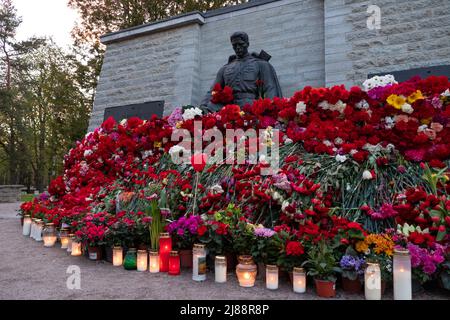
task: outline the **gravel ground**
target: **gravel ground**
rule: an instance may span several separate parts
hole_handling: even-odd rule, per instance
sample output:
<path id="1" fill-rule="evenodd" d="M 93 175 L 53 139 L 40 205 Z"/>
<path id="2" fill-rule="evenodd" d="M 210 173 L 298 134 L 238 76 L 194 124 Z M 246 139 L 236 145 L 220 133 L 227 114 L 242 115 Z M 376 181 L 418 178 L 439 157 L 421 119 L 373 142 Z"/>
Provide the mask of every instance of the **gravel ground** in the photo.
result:
<path id="1" fill-rule="evenodd" d="M 15 215 L 21 203 L 13 204 L 0 204 L 0 239 L 2 255 L 0 261 L 0 299 L 11 299 L 15 300 L 26 299 L 145 299 L 180 299 L 195 300 L 199 299 L 238 300 L 264 299 L 295 300 L 315 300 L 320 299 L 315 295 L 313 287 L 308 287 L 306 294 L 294 294 L 288 281 L 280 281 L 280 287 L 277 291 L 266 290 L 264 282 L 260 279 L 253 288 L 239 288 L 235 275 L 229 274 L 227 284 L 216 284 L 213 279 L 213 274 L 209 274 L 206 282 L 198 283 L 191 280 L 191 274 L 189 270 L 182 271 L 181 275 L 176 277 L 165 274 L 151 274 L 147 272 L 128 271 L 104 261 L 95 262 L 83 257 L 70 257 L 59 247 L 45 248 L 42 244 L 22 235 L 19 218 Z M 67 268 L 72 265 L 80 266 L 81 274 L 81 290 L 69 290 L 66 284 L 70 274 L 66 274 Z M 414 295 L 413 299 L 426 299 L 439 300 L 450 299 L 450 295 L 442 291 L 434 291 Z M 363 295 L 347 295 L 339 290 L 335 299 L 341 300 L 364 299 Z M 383 299 L 392 300 L 392 291 L 388 290 Z"/>

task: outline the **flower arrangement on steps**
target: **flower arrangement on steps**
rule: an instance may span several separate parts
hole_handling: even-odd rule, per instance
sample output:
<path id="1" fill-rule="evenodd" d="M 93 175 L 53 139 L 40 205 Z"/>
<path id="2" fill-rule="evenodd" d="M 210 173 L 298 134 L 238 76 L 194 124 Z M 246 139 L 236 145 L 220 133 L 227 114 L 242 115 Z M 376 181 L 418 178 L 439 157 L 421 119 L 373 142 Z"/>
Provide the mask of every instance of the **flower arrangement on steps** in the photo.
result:
<path id="1" fill-rule="evenodd" d="M 142 244 L 155 248 L 160 231 L 170 231 L 179 249 L 189 248 L 194 241 L 206 244 L 211 254 L 251 254 L 257 263 L 276 264 L 287 272 L 301 265 L 322 238 L 337 247 L 335 260 L 339 264 L 348 247 L 352 247 L 361 259 L 375 259 L 381 266 L 382 277 L 389 282 L 392 278 L 392 247 L 399 246 L 410 249 L 414 278 L 423 283 L 437 280 L 445 287 L 450 288 L 448 263 L 450 216 L 450 186 L 448 169 L 450 154 L 450 84 L 446 77 L 415 78 L 398 84 L 392 77 L 380 77 L 367 81 L 362 88 L 354 87 L 348 90 L 341 86 L 326 88 L 306 87 L 289 98 L 260 99 L 245 107 L 226 106 L 218 112 L 204 115 L 176 109 L 169 117 L 144 120 L 133 118 L 118 123 L 110 118 L 76 145 L 65 157 L 65 173 L 52 181 L 47 192 L 21 206 L 21 214 L 59 225 L 68 224 L 79 240 L 92 246 L 117 245 L 136 248 Z M 169 139 L 176 128 L 194 133 L 194 121 L 200 121 L 204 130 L 214 128 L 223 133 L 228 129 L 262 129 L 265 144 L 269 145 L 279 137 L 280 166 L 276 174 L 265 176 L 260 174 L 265 164 L 207 163 L 199 173 L 190 165 L 173 163 L 183 148 Z"/>

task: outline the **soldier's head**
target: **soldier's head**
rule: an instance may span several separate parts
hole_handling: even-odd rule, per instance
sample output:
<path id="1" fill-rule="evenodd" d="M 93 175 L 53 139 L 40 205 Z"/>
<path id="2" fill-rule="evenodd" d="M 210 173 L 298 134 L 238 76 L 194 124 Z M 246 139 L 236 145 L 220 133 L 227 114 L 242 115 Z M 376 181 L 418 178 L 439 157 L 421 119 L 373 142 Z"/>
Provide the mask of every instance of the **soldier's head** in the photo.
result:
<path id="1" fill-rule="evenodd" d="M 247 55 L 248 51 L 249 43 L 249 39 L 247 33 L 243 32 L 236 32 L 232 34 L 230 38 L 233 49 L 238 57 L 241 58 Z"/>

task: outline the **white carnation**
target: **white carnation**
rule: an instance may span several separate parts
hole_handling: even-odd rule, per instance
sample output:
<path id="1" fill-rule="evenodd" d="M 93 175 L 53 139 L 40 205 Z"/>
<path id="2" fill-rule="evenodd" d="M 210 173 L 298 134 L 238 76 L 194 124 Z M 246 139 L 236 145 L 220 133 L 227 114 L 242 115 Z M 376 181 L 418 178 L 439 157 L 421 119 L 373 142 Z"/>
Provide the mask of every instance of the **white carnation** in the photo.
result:
<path id="1" fill-rule="evenodd" d="M 188 120 L 193 119 L 197 116 L 201 116 L 202 114 L 202 110 L 197 107 L 193 108 L 190 108 L 185 110 L 182 116 L 185 121 Z"/>
<path id="2" fill-rule="evenodd" d="M 347 159 L 348 158 L 344 155 L 338 155 L 340 154 L 336 155 L 336 157 L 335 157 L 337 162 L 339 162 L 344 163 Z"/>
<path id="3" fill-rule="evenodd" d="M 371 180 L 373 178 L 371 172 L 368 170 L 366 170 L 364 171 L 362 176 L 363 180 Z"/>
<path id="4" fill-rule="evenodd" d="M 297 103 L 296 108 L 296 112 L 301 115 L 302 114 L 306 112 L 306 104 L 302 101 L 301 101 Z"/>
<path id="5" fill-rule="evenodd" d="M 414 110 L 410 104 L 406 103 L 404 104 L 403 104 L 401 108 L 403 112 L 410 114 L 411 114 L 415 111 Z"/>

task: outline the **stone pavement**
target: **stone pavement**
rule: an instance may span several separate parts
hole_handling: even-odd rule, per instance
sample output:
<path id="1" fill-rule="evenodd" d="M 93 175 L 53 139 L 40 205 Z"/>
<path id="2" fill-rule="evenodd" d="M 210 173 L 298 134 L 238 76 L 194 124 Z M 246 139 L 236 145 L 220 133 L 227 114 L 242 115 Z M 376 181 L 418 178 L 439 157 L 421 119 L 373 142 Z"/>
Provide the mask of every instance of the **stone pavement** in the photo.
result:
<path id="1" fill-rule="evenodd" d="M 215 284 L 213 274 L 209 274 L 206 282 L 198 283 L 191 280 L 191 274 L 189 270 L 182 271 L 181 276 L 169 276 L 165 274 L 151 274 L 147 272 L 128 271 L 104 261 L 98 262 L 91 261 L 84 257 L 72 257 L 67 255 L 65 251 L 58 247 L 46 248 L 42 244 L 22 235 L 19 218 L 16 214 L 21 203 L 13 204 L 0 204 L 0 240 L 1 246 L 0 273 L 0 299 L 152 299 L 192 299 L 245 300 L 258 299 L 305 300 L 320 299 L 315 295 L 313 287 L 308 287 L 306 294 L 296 294 L 292 291 L 290 283 L 285 280 L 280 282 L 280 287 L 277 291 L 266 290 L 264 282 L 260 279 L 253 288 L 240 288 L 234 274 L 228 274 L 228 282 L 224 284 Z M 67 280 L 70 275 L 65 272 L 70 265 L 78 265 L 81 270 L 81 290 L 68 290 L 66 284 Z M 413 299 L 449 299 L 450 295 L 441 291 L 416 294 Z M 363 295 L 345 295 L 339 290 L 336 299 L 342 300 L 357 299 L 364 299 Z M 387 294 L 382 298 L 392 300 L 392 292 L 388 290 Z"/>

